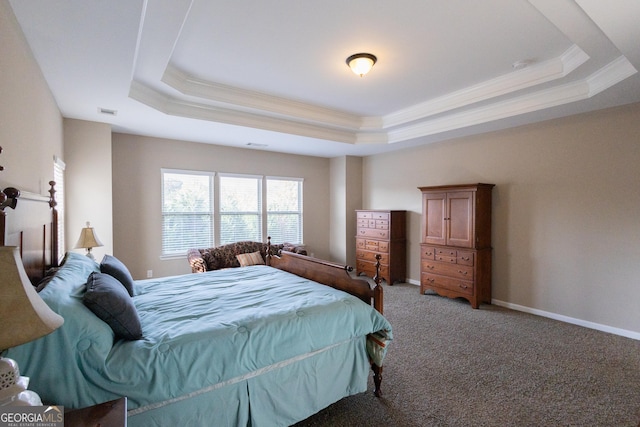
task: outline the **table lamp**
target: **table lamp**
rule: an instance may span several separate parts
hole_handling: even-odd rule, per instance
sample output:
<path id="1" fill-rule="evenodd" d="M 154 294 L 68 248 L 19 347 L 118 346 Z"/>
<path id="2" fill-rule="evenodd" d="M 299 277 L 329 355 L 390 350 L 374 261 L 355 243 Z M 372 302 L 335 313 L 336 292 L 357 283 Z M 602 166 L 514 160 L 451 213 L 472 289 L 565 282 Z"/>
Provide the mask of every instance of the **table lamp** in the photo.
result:
<path id="1" fill-rule="evenodd" d="M 87 222 L 85 227 L 81 230 L 81 234 L 74 248 L 84 248 L 88 250 L 86 256 L 95 261 L 95 258 L 91 252 L 91 249 L 94 247 L 104 246 L 95 233 L 93 227 L 90 226 L 90 222 Z"/>
<path id="2" fill-rule="evenodd" d="M 13 246 L 1 246 L 0 251 L 0 326 L 0 355 L 3 350 L 33 341 L 54 331 L 63 324 L 64 319 L 49 308 L 36 292 L 24 269 L 18 248 Z M 0 406 L 9 405 L 13 406 L 42 405 L 39 397 L 35 392 L 27 390 L 29 378 L 21 376 L 16 362 L 12 359 L 0 357 Z"/>

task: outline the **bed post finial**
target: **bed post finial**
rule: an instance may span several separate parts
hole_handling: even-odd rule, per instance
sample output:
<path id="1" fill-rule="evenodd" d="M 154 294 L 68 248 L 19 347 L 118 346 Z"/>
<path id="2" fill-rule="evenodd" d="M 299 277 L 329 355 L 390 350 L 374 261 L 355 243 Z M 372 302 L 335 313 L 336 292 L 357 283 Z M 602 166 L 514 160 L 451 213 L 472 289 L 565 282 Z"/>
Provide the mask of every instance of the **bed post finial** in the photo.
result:
<path id="1" fill-rule="evenodd" d="M 53 209 L 56 205 L 57 207 L 57 202 L 55 199 L 55 195 L 56 191 L 55 188 L 56 182 L 54 181 L 49 181 L 50 188 L 48 191 L 50 195 L 49 200 L 49 206 Z"/>
<path id="2" fill-rule="evenodd" d="M 52 257 L 52 265 L 56 268 L 59 264 L 60 257 L 59 250 L 59 240 L 58 217 L 58 212 L 56 208 L 57 204 L 55 197 L 56 190 L 55 188 L 56 182 L 52 180 L 53 181 L 49 181 L 50 188 L 48 191 L 50 195 L 49 200 L 49 205 L 51 209 L 52 221 L 51 225 Z"/>
<path id="3" fill-rule="evenodd" d="M 266 258 L 266 265 L 271 265 L 272 250 L 271 245 L 271 238 L 269 235 L 267 238 L 267 248 L 265 256 Z"/>
<path id="4" fill-rule="evenodd" d="M 374 288 L 374 308 L 381 314 L 383 314 L 383 289 L 380 284 L 382 280 L 379 273 L 381 264 L 380 265 L 381 255 L 377 253 L 375 257 L 376 261 L 376 272 L 373 278 L 376 285 Z M 381 397 L 381 387 L 383 367 L 372 363 L 373 376 L 374 380 L 374 395 L 377 397 Z"/>
<path id="5" fill-rule="evenodd" d="M 380 269 L 381 263 L 380 265 L 381 255 L 376 253 L 375 259 L 376 257 L 376 262 L 375 269 L 376 267 L 376 272 L 373 278 L 376 285 L 374 288 L 374 308 L 382 314 L 383 314 L 383 289 L 380 284 L 382 279 L 380 276 Z"/>

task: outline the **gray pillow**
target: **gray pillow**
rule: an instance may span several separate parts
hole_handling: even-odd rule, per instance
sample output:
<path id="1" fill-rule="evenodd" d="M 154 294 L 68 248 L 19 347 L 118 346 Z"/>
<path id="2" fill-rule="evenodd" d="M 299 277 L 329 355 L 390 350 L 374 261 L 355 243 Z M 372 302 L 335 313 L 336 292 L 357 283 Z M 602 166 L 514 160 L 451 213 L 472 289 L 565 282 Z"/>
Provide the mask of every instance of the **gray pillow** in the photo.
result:
<path id="1" fill-rule="evenodd" d="M 101 272 L 114 277 L 125 287 L 130 296 L 134 296 L 134 281 L 127 267 L 119 260 L 113 256 L 109 255 L 105 255 L 102 260 L 100 267 Z"/>
<path id="2" fill-rule="evenodd" d="M 89 275 L 87 282 L 87 289 L 83 297 L 83 303 L 98 317 L 109 325 L 114 332 L 117 338 L 122 338 L 128 340 L 136 340 L 142 338 L 142 333 L 140 321 L 133 301 L 126 290 L 118 280 L 107 274 L 94 272 Z"/>

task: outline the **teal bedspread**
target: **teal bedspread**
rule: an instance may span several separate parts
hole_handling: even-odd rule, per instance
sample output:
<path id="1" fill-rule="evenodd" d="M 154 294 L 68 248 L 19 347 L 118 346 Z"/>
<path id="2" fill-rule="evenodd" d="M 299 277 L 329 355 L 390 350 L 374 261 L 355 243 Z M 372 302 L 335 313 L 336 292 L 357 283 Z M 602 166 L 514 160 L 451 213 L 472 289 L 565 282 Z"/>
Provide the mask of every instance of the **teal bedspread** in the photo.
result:
<path id="1" fill-rule="evenodd" d="M 40 294 L 51 307 L 65 318 L 65 324 L 52 334 L 31 343 L 8 350 L 8 356 L 17 360 L 23 374 L 31 378 L 31 386 L 45 402 L 78 408 L 124 396 L 128 397 L 130 425 L 167 425 L 194 417 L 199 420 L 182 425 L 205 425 L 207 413 L 218 412 L 212 419 L 228 420 L 227 425 L 287 425 L 304 418 L 340 398 L 366 389 L 367 355 L 366 335 L 379 331 L 383 338 L 391 340 L 391 326 L 384 317 L 357 298 L 343 292 L 267 266 L 255 266 L 141 281 L 136 282 L 133 300 L 142 324 L 143 339 L 135 341 L 115 340 L 111 329 L 82 304 L 86 277 L 98 266 L 72 256 Z M 278 390 L 287 381 L 306 391 Z M 314 389 L 335 395 L 313 397 Z M 386 348 L 378 348 L 376 357 L 383 358 Z M 333 369 L 319 374 L 317 367 Z M 315 377 L 309 381 L 299 375 Z M 286 409 L 282 405 L 301 406 Z M 280 421 L 278 413 L 285 414 Z"/>

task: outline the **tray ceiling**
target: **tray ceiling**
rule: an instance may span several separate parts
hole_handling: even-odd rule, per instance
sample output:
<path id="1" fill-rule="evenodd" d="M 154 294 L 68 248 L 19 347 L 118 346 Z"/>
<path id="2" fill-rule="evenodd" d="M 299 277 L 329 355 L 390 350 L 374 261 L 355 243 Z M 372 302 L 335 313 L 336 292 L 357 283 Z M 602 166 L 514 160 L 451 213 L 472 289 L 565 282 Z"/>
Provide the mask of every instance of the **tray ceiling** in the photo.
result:
<path id="1" fill-rule="evenodd" d="M 296 0 L 227 2 L 204 0 L 119 0 L 111 2 L 10 0 L 16 16 L 64 116 L 108 123 L 118 132 L 321 156 L 366 155 L 640 101 L 640 48 L 640 3 L 635 0 L 615 0 L 616 8 L 597 0 L 429 0 L 300 2 Z M 353 74 L 344 62 L 348 55 L 366 51 L 379 57 L 371 73 L 361 78 Z"/>

